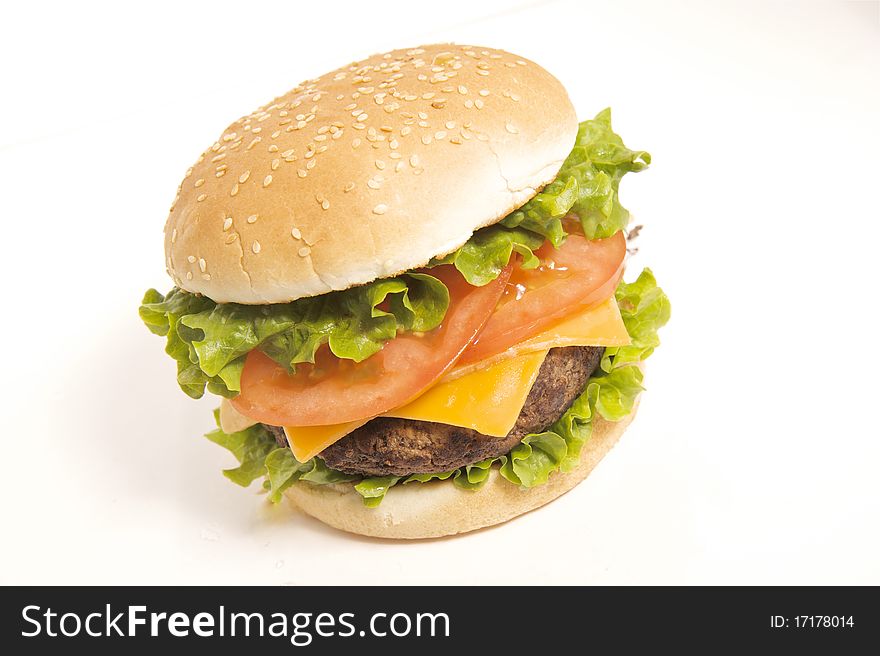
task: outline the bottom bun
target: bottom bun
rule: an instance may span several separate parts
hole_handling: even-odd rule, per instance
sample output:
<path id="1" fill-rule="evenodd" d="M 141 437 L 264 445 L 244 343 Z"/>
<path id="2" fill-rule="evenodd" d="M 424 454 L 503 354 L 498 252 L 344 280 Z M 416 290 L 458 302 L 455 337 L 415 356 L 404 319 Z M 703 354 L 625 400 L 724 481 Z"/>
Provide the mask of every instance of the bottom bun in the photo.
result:
<path id="1" fill-rule="evenodd" d="M 475 491 L 461 489 L 447 480 L 395 486 L 389 490 L 381 504 L 375 508 L 366 508 L 352 484 L 316 485 L 305 482 L 295 484 L 285 492 L 291 503 L 309 515 L 337 529 L 372 537 L 399 539 L 415 539 L 434 538 L 462 533 L 502 523 L 546 504 L 563 495 L 583 480 L 614 445 L 637 413 L 635 409 L 619 422 L 609 422 L 597 416 L 593 423 L 592 435 L 584 447 L 577 467 L 566 473 L 552 473 L 547 483 L 524 490 L 503 478 L 494 466 L 484 486 Z"/>

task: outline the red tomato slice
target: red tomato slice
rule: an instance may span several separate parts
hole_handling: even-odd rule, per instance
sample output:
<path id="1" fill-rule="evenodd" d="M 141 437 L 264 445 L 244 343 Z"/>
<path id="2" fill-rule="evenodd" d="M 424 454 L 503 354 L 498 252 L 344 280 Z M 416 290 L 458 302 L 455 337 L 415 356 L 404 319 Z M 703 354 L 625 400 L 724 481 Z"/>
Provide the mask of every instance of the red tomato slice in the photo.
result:
<path id="1" fill-rule="evenodd" d="M 246 416 L 273 425 L 304 426 L 328 425 L 370 418 L 408 402 L 430 386 L 446 372 L 481 330 L 499 301 L 513 268 L 510 264 L 496 280 L 482 287 L 470 286 L 452 265 L 431 268 L 430 273 L 443 281 L 450 291 L 450 302 L 446 317 L 439 327 L 425 334 L 403 333 L 386 343 L 382 350 L 360 363 L 337 358 L 325 347 L 319 351 L 315 364 L 301 364 L 294 375 L 289 375 L 285 369 L 257 349 L 248 353 L 241 379 L 241 393 L 231 401 L 234 407 Z"/>
<path id="2" fill-rule="evenodd" d="M 570 234 L 560 249 L 554 249 L 548 241 L 536 253 L 543 263 L 535 269 L 527 270 L 516 268 L 508 282 L 502 299 L 483 330 L 458 361 L 459 365 L 476 362 L 497 354 L 539 333 L 576 311 L 598 304 L 612 295 L 621 277 L 627 242 L 621 231 L 609 238 L 589 241 L 581 235 Z"/>

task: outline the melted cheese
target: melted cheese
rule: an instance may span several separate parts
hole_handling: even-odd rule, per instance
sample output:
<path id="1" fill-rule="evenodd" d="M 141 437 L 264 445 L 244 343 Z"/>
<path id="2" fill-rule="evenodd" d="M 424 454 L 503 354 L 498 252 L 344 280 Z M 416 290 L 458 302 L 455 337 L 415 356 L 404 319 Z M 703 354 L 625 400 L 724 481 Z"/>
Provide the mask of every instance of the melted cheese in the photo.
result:
<path id="1" fill-rule="evenodd" d="M 442 381 L 405 406 L 386 413 L 386 416 L 441 423 L 470 428 L 489 436 L 505 436 L 511 430 L 519 415 L 547 354 L 545 350 L 510 358 L 451 381 Z"/>
<path id="2" fill-rule="evenodd" d="M 491 436 L 505 436 L 514 425 L 537 376 L 547 351 L 513 357 L 449 382 L 442 381 L 408 404 L 382 415 L 466 427 Z M 334 425 L 305 427 L 285 426 L 284 430 L 296 458 L 303 463 L 368 421 L 364 420 Z"/>
<path id="3" fill-rule="evenodd" d="M 366 423 L 369 419 L 355 421 L 332 425 L 299 427 L 295 426 L 285 426 L 284 431 L 296 459 L 301 462 L 307 461 L 349 433 Z"/>
<path id="4" fill-rule="evenodd" d="M 494 363 L 525 353 L 544 351 L 553 348 L 571 346 L 621 346 L 630 344 L 630 337 L 623 322 L 618 306 L 614 298 L 610 298 L 599 305 L 568 317 L 561 322 L 501 353 L 481 361 L 454 368 L 443 380 L 453 380 Z"/>
<path id="5" fill-rule="evenodd" d="M 505 436 L 515 423 L 549 349 L 567 346 L 613 346 L 630 344 L 630 339 L 613 297 L 596 307 L 572 316 L 545 331 L 490 359 L 455 369 L 436 385 L 407 405 L 389 412 L 385 416 L 396 417 L 461 426 L 492 436 Z M 329 426 L 284 428 L 293 452 L 297 459 L 304 462 L 368 421 L 364 420 Z"/>

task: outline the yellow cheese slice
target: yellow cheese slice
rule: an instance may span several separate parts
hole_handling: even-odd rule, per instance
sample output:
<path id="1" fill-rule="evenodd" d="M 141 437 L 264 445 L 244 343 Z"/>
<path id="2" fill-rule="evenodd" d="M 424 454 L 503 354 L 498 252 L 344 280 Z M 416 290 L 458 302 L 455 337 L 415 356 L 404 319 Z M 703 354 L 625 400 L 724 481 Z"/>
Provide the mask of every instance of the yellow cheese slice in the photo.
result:
<path id="1" fill-rule="evenodd" d="M 405 406 L 388 412 L 386 416 L 441 423 L 469 428 L 490 436 L 505 436 L 515 424 L 547 354 L 546 350 L 509 358 L 452 381 L 442 381 Z"/>
<path id="2" fill-rule="evenodd" d="M 510 358 L 450 382 L 442 381 L 408 404 L 387 413 L 383 416 L 402 418 L 441 423 L 469 428 L 489 436 L 505 436 L 514 425 L 548 352 L 543 351 Z M 305 462 L 366 422 L 366 420 L 333 425 L 303 427 L 285 426 L 284 430 L 295 457 L 301 462 Z"/>
<path id="3" fill-rule="evenodd" d="M 623 322 L 616 300 L 612 297 L 597 306 L 570 316 L 561 322 L 501 353 L 481 361 L 453 368 L 443 380 L 453 380 L 499 361 L 525 353 L 543 351 L 553 348 L 571 346 L 621 346 L 630 344 L 630 337 Z"/>
<path id="4" fill-rule="evenodd" d="M 435 386 L 410 403 L 385 415 L 455 425 L 474 429 L 481 433 L 492 436 L 504 436 L 515 424 L 549 348 L 580 345 L 613 346 L 630 344 L 630 340 L 615 300 L 611 298 L 598 306 L 572 316 L 543 332 L 492 358 L 454 369 Z M 303 463 L 363 424 L 366 420 L 328 426 L 284 428 L 294 454 Z"/>
<path id="5" fill-rule="evenodd" d="M 329 446 L 336 442 L 343 437 L 369 421 L 369 419 L 324 426 L 287 426 L 283 427 L 292 451 L 298 462 L 306 462 Z"/>

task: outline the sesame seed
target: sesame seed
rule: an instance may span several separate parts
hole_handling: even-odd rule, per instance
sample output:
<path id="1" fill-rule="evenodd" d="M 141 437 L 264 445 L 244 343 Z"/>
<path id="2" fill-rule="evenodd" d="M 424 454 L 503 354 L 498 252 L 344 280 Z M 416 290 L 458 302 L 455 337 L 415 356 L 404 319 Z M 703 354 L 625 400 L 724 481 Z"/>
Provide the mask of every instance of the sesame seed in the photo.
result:
<path id="1" fill-rule="evenodd" d="M 363 141 L 359 138 L 354 138 L 352 142 L 352 147 L 355 148 L 359 147 Z"/>
<path id="2" fill-rule="evenodd" d="M 448 121 L 445 123 L 445 127 L 450 130 L 455 128 L 455 124 L 456 125 L 454 121 Z"/>
<path id="3" fill-rule="evenodd" d="M 367 181 L 367 186 L 371 188 L 372 189 L 378 189 L 381 187 L 382 181 L 381 179 L 378 180 L 374 178 L 371 178 L 371 179 Z"/>
<path id="4" fill-rule="evenodd" d="M 198 188 L 199 187 L 203 185 L 205 181 L 204 178 L 200 178 L 195 181 L 194 186 Z"/>
<path id="5" fill-rule="evenodd" d="M 343 190 L 346 194 L 347 193 L 351 191 L 355 188 L 355 184 L 354 182 L 350 182 L 345 185 L 345 186 Z"/>
<path id="6" fill-rule="evenodd" d="M 233 243 L 238 237 L 237 233 L 232 233 L 226 237 L 225 242 L 226 245 Z"/>
<path id="7" fill-rule="evenodd" d="M 411 127 L 407 126 L 404 126 L 401 130 L 400 132 L 401 136 L 406 136 L 411 133 Z"/>
<path id="8" fill-rule="evenodd" d="M 418 166 L 420 162 L 420 158 L 415 154 L 414 154 L 410 156 L 409 161 L 410 165 L 414 167 Z"/>
<path id="9" fill-rule="evenodd" d="M 484 106 L 484 102 L 480 99 L 475 99 L 474 104 L 478 110 L 481 110 Z"/>
<path id="10" fill-rule="evenodd" d="M 239 183 L 244 184 L 248 179 L 250 174 L 250 170 L 247 170 L 239 176 Z"/>
<path id="11" fill-rule="evenodd" d="M 489 90 L 484 88 L 479 91 L 479 95 L 485 97 L 491 94 Z"/>
<path id="12" fill-rule="evenodd" d="M 423 135 L 421 138 L 421 142 L 425 145 L 429 145 L 431 143 L 432 139 L 431 135 Z"/>
<path id="13" fill-rule="evenodd" d="M 307 161 L 305 165 L 307 170 L 311 170 L 316 165 L 316 161 L 315 159 L 311 159 Z"/>
<path id="14" fill-rule="evenodd" d="M 257 215 L 251 215 L 246 218 L 248 224 L 252 224 L 256 222 L 257 220 Z"/>
<path id="15" fill-rule="evenodd" d="M 419 121 L 418 124 L 420 127 L 427 128 L 429 127 L 429 125 L 428 121 L 422 120 L 423 121 Z"/>
<path id="16" fill-rule="evenodd" d="M 234 197 L 234 196 L 238 194 L 239 190 L 239 184 L 235 183 L 232 187 L 230 191 L 230 195 Z"/>
<path id="17" fill-rule="evenodd" d="M 506 129 L 509 133 L 514 134 L 518 134 L 519 130 L 511 123 L 507 122 L 505 126 Z"/>
<path id="18" fill-rule="evenodd" d="M 467 87 L 463 85 L 458 85 L 458 90 L 459 94 L 465 95 L 469 92 L 468 91 Z"/>
<path id="19" fill-rule="evenodd" d="M 442 130 L 435 132 L 434 136 L 437 140 L 441 140 L 445 138 L 447 134 L 447 132 Z"/>
<path id="20" fill-rule="evenodd" d="M 418 117 L 423 120 L 428 118 L 428 114 L 424 112 L 418 112 Z"/>
<path id="21" fill-rule="evenodd" d="M 200 202 L 206 199 L 207 197 L 207 195 L 206 194 L 202 194 L 197 197 L 197 202 Z"/>
<path id="22" fill-rule="evenodd" d="M 329 200 L 325 199 L 321 201 L 321 206 L 323 210 L 327 210 L 330 208 L 330 204 Z"/>
<path id="23" fill-rule="evenodd" d="M 277 170 L 277 169 L 280 165 L 280 159 L 275 159 L 274 158 L 271 164 L 271 170 Z"/>
<path id="24" fill-rule="evenodd" d="M 472 100 L 468 99 L 464 101 L 464 106 L 468 109 L 474 108 L 474 104 Z"/>
<path id="25" fill-rule="evenodd" d="M 261 250 L 261 246 L 259 242 L 255 240 L 252 245 L 252 250 L 254 254 L 259 254 Z"/>
<path id="26" fill-rule="evenodd" d="M 223 227 L 223 231 L 227 231 L 232 225 L 233 221 L 232 217 L 228 217 L 224 219 Z"/>
<path id="27" fill-rule="evenodd" d="M 263 188 L 268 187 L 271 183 L 274 177 L 270 174 L 265 177 L 263 181 Z"/>
<path id="28" fill-rule="evenodd" d="M 191 271 L 187 271 L 186 276 L 187 280 L 191 280 L 193 279 L 193 275 Z"/>
<path id="29" fill-rule="evenodd" d="M 307 171 L 303 169 L 298 169 L 297 172 L 298 177 L 303 178 L 305 178 L 307 174 Z"/>
<path id="30" fill-rule="evenodd" d="M 291 229 L 291 233 L 292 237 L 298 240 L 302 238 L 302 234 L 300 230 L 295 227 Z"/>
<path id="31" fill-rule="evenodd" d="M 172 230 L 171 242 L 173 243 L 176 241 L 177 235 L 177 230 L 176 228 Z"/>
<path id="32" fill-rule="evenodd" d="M 310 248 L 307 246 L 302 246 L 298 251 L 298 255 L 302 257 L 307 257 L 310 253 Z"/>
<path id="33" fill-rule="evenodd" d="M 383 204 L 378 204 L 373 208 L 372 212 L 377 215 L 380 215 L 385 214 L 388 208 L 387 205 Z"/>
<path id="34" fill-rule="evenodd" d="M 377 169 L 382 170 L 385 168 L 385 162 L 379 159 L 375 160 L 375 165 Z"/>
<path id="35" fill-rule="evenodd" d="M 394 159 L 398 159 L 401 157 L 400 153 L 396 151 L 393 151 L 389 153 L 389 158 Z"/>
<path id="36" fill-rule="evenodd" d="M 198 262 L 200 270 L 203 274 L 206 270 L 206 262 L 203 258 L 199 258 Z"/>
<path id="37" fill-rule="evenodd" d="M 193 263 L 195 263 L 196 259 L 194 255 L 191 255 L 187 256 L 187 261 L 192 264 Z"/>

